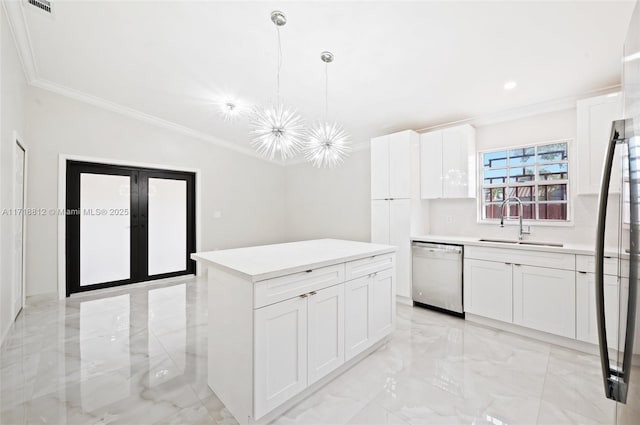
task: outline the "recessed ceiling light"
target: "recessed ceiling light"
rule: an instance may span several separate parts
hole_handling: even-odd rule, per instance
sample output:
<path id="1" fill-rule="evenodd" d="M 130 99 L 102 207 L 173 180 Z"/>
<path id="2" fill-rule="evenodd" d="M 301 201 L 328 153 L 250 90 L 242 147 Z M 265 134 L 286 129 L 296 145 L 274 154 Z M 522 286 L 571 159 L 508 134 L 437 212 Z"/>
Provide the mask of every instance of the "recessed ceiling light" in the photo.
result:
<path id="1" fill-rule="evenodd" d="M 514 89 L 517 85 L 515 81 L 509 81 L 504 84 L 504 89 L 506 90 L 510 90 Z"/>

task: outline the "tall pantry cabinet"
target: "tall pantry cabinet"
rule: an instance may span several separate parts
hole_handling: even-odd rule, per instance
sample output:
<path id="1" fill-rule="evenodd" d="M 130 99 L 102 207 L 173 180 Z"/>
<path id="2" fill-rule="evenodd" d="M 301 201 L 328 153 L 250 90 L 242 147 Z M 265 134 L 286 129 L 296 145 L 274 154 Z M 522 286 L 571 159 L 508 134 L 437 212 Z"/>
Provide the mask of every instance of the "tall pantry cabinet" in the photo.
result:
<path id="1" fill-rule="evenodd" d="M 411 299 L 411 253 L 410 238 L 412 234 L 427 234 L 428 220 L 427 209 L 423 207 L 423 202 L 420 198 L 420 150 L 418 133 L 408 130 L 371 139 L 371 241 L 375 243 L 390 244 L 398 247 L 396 254 L 397 283 L 396 288 L 398 296 Z"/>

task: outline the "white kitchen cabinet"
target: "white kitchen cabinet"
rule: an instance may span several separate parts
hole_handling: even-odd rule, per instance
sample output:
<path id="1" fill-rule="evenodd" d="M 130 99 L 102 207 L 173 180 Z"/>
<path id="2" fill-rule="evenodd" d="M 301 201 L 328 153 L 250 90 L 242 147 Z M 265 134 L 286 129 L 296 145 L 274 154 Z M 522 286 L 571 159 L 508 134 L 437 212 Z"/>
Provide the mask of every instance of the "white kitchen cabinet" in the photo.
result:
<path id="1" fill-rule="evenodd" d="M 389 183 L 389 171 L 390 167 L 389 154 L 389 136 L 381 136 L 371 140 L 370 152 L 371 158 L 371 199 L 386 199 L 390 198 L 389 193 L 390 188 Z"/>
<path id="2" fill-rule="evenodd" d="M 375 138 L 371 140 L 371 199 L 407 199 L 419 195 L 419 161 L 417 157 L 419 149 L 418 133 L 409 130 Z"/>
<path id="3" fill-rule="evenodd" d="M 373 300 L 372 305 L 372 334 L 375 341 L 389 334 L 393 331 L 395 316 L 396 304 L 394 299 L 395 295 L 395 278 L 393 269 L 386 270 L 374 273 L 370 280 L 371 280 Z"/>
<path id="4" fill-rule="evenodd" d="M 345 290 L 344 285 L 340 284 L 316 292 L 308 296 L 308 384 L 309 386 L 337 368 L 345 362 Z"/>
<path id="5" fill-rule="evenodd" d="M 513 265 L 513 323 L 546 332 L 571 338 L 576 338 L 575 283 L 575 271 L 523 265 Z"/>
<path id="6" fill-rule="evenodd" d="M 371 242 L 392 245 L 397 247 L 396 258 L 396 262 L 398 289 L 397 294 L 404 297 L 411 297 L 411 252 L 410 237 L 412 232 L 411 225 L 411 219 L 412 201 L 409 199 L 398 199 L 394 200 L 372 200 L 371 237 Z"/>
<path id="7" fill-rule="evenodd" d="M 577 101 L 577 140 L 576 147 L 577 159 L 575 163 L 577 167 L 577 194 L 581 195 L 588 194 L 598 194 L 600 190 L 600 182 L 607 144 L 610 136 L 612 121 L 622 119 L 622 95 L 619 92 Z M 620 192 L 619 176 L 620 168 L 616 166 L 612 175 L 610 192 Z"/>
<path id="8" fill-rule="evenodd" d="M 389 221 L 389 239 L 386 243 L 397 247 L 396 256 L 397 282 L 397 293 L 402 296 L 407 297 L 411 297 L 411 243 L 410 239 L 411 231 L 411 200 L 407 199 L 387 201 L 390 203 L 389 210 L 390 210 Z"/>
<path id="9" fill-rule="evenodd" d="M 254 318 L 255 338 L 255 385 L 254 389 L 255 393 L 254 406 L 256 417 L 260 417 L 283 403 L 307 387 L 307 298 L 296 297 L 291 299 L 274 304 L 255 310 Z"/>
<path id="10" fill-rule="evenodd" d="M 389 137 L 389 199 L 401 199 L 410 198 L 411 192 L 411 148 L 412 138 L 417 145 L 417 134 L 411 131 L 391 134 Z"/>
<path id="11" fill-rule="evenodd" d="M 349 360 L 369 347 L 372 343 L 390 334 L 394 330 L 396 309 L 395 296 L 395 269 L 389 268 L 345 283 L 345 308 L 346 312 L 345 327 L 345 360 Z"/>
<path id="12" fill-rule="evenodd" d="M 372 336 L 373 324 L 373 287 L 370 276 L 366 276 L 345 283 L 345 308 L 346 312 L 345 327 L 345 359 L 349 360 L 370 346 L 373 340 Z"/>
<path id="13" fill-rule="evenodd" d="M 508 263 L 464 258 L 464 307 L 466 312 L 493 319 L 511 323 L 513 321 L 512 314 L 512 290 L 512 265 Z"/>
<path id="14" fill-rule="evenodd" d="M 371 243 L 379 243 L 388 244 L 390 239 L 390 201 L 386 200 L 372 200 L 371 205 Z"/>
<path id="15" fill-rule="evenodd" d="M 463 125 L 426 133 L 420 135 L 420 150 L 421 198 L 426 199 L 453 198 L 476 198 L 476 168 L 475 129 L 469 125 Z"/>
<path id="16" fill-rule="evenodd" d="M 595 273 L 579 272 L 576 275 L 576 336 L 578 340 L 598 344 L 598 332 L 596 308 L 595 285 Z M 618 341 L 619 290 L 618 277 L 614 275 L 604 275 L 605 314 L 605 318 L 607 333 L 607 342 L 609 347 L 616 348 Z"/>
<path id="17" fill-rule="evenodd" d="M 421 197 L 424 199 L 435 199 L 442 198 L 443 192 L 443 184 L 442 180 L 443 174 L 442 147 L 442 131 L 434 131 L 425 133 L 420 136 L 420 151 Z"/>

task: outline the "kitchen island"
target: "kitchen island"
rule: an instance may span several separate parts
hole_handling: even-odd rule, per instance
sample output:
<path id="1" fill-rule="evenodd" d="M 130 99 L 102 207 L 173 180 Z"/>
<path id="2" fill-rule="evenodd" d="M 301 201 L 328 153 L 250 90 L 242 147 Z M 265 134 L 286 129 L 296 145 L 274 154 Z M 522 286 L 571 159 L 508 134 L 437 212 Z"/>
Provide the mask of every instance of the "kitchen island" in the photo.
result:
<path id="1" fill-rule="evenodd" d="M 395 273 L 395 246 L 331 239 L 298 242 L 198 253 L 191 257 L 208 268 L 209 331 L 208 336 L 208 384 L 240 424 L 267 423 L 382 345 L 395 327 L 396 278 Z"/>

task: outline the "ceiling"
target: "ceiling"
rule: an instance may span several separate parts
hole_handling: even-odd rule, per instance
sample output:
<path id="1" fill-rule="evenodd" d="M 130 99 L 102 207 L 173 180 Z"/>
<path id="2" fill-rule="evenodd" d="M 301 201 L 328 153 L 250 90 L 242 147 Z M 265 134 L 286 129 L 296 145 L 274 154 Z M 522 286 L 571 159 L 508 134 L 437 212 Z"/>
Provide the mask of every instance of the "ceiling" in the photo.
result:
<path id="1" fill-rule="evenodd" d="M 247 118 L 228 123 L 217 113 L 215 102 L 230 95 L 250 104 L 264 103 L 275 97 L 276 31 L 268 16 L 273 9 L 285 11 L 289 22 L 281 29 L 283 52 L 281 91 L 285 102 L 297 109 L 309 122 L 323 117 L 323 66 L 318 55 L 325 49 L 335 53 L 335 61 L 329 66 L 330 116 L 342 122 L 356 144 L 374 136 L 409 128 L 416 129 L 583 93 L 619 84 L 623 40 L 634 2 L 554 2 L 458 2 L 362 2 L 137 1 L 54 1 L 54 16 L 47 16 L 30 6 L 25 6 L 24 15 L 38 78 L 142 112 L 242 146 L 249 144 Z M 504 91 L 503 84 L 510 79 L 518 83 L 514 90 Z"/>

